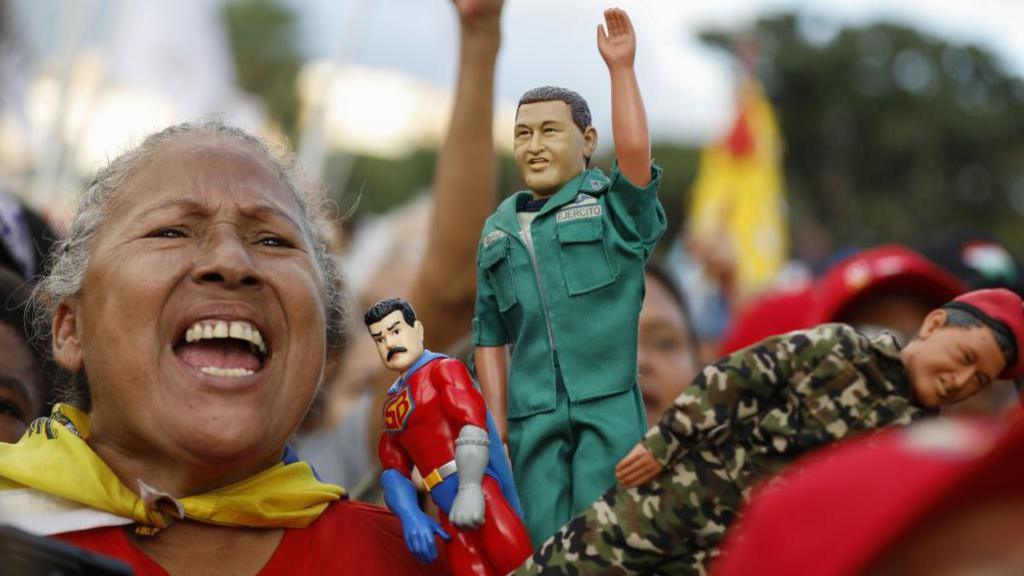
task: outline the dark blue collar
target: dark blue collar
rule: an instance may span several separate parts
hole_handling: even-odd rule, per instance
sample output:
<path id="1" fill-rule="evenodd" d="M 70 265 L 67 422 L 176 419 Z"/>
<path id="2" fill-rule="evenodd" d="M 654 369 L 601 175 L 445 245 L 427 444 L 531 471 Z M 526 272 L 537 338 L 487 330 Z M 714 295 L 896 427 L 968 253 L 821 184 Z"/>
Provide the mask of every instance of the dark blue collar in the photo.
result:
<path id="1" fill-rule="evenodd" d="M 388 394 L 393 394 L 398 392 L 404 387 L 407 380 L 420 368 L 433 360 L 441 358 L 447 358 L 445 354 L 434 353 L 424 348 L 423 353 L 405 373 L 399 378 L 395 382 L 387 391 Z"/>

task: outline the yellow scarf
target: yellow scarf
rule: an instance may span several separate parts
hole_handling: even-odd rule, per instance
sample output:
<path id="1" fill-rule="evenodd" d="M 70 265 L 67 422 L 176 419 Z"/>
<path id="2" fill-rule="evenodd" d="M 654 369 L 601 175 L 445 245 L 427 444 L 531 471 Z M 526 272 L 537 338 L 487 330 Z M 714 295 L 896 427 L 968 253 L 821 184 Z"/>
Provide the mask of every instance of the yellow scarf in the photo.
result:
<path id="1" fill-rule="evenodd" d="M 15 490 L 103 512 L 125 519 L 122 523 L 136 522 L 136 531 L 142 534 L 153 534 L 180 517 L 221 525 L 255 527 L 305 527 L 312 523 L 331 502 L 346 496 L 342 487 L 320 482 L 307 462 L 281 463 L 237 483 L 202 494 L 175 499 L 140 482 L 139 494 L 123 485 L 117 477 L 86 443 L 89 433 L 89 415 L 69 405 L 56 404 L 49 418 L 38 418 L 16 444 L 0 444 L 0 496 L 15 496 Z"/>

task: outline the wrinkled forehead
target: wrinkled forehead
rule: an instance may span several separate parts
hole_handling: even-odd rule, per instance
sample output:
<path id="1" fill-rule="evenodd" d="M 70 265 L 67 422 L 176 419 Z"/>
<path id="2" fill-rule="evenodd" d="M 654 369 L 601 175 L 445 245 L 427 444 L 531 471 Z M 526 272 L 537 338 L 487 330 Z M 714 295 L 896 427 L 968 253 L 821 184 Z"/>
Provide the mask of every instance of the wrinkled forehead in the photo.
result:
<path id="1" fill-rule="evenodd" d="M 188 200 L 214 210 L 227 203 L 241 207 L 265 207 L 286 216 L 305 228 L 305 215 L 296 195 L 288 186 L 274 163 L 260 150 L 249 144 L 214 135 L 187 135 L 164 145 L 133 173 L 126 183 L 116 210 L 124 215 L 145 211 L 173 200 Z"/>
<path id="2" fill-rule="evenodd" d="M 519 105 L 516 115 L 516 124 L 529 125 L 538 125 L 546 121 L 554 121 L 574 124 L 569 104 L 561 100 L 550 100 Z"/>
<path id="3" fill-rule="evenodd" d="M 378 336 L 394 327 L 401 328 L 405 328 L 409 327 L 405 320 L 401 310 L 394 310 L 377 322 L 369 325 L 368 329 L 372 336 Z"/>

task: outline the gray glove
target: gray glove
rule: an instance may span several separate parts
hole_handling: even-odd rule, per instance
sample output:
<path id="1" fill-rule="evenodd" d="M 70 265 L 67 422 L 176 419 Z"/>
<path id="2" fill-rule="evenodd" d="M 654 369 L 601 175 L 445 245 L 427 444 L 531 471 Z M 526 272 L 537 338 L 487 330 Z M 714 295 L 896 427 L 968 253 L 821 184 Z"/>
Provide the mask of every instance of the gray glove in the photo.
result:
<path id="1" fill-rule="evenodd" d="M 489 437 L 487 431 L 477 426 L 467 425 L 461 428 L 456 444 L 455 455 L 458 479 L 458 490 L 449 514 L 449 518 L 453 525 L 463 530 L 474 530 L 483 524 L 485 504 L 481 484 L 489 456 Z"/>

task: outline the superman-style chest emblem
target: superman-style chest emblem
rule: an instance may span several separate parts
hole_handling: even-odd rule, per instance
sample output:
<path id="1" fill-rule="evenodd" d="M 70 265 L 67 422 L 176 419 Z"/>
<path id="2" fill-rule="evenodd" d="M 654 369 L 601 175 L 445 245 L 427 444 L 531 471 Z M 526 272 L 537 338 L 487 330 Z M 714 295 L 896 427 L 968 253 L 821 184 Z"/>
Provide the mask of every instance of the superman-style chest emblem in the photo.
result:
<path id="1" fill-rule="evenodd" d="M 384 408 L 384 428 L 386 432 L 393 433 L 399 432 L 403 430 L 414 408 L 414 405 L 408 386 L 398 393 L 389 398 Z"/>

